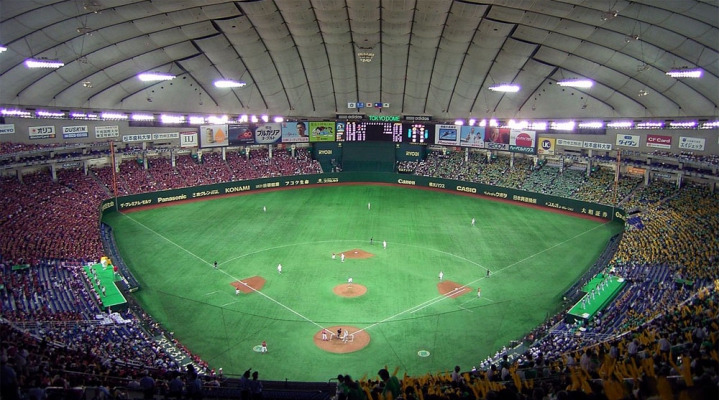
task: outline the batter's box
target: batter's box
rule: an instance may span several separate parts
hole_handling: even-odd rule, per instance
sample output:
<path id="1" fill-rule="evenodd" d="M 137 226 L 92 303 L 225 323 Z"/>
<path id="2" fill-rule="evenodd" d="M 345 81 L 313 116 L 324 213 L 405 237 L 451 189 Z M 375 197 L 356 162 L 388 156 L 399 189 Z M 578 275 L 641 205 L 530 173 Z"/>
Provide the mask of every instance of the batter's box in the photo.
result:
<path id="1" fill-rule="evenodd" d="M 240 281 L 236 281 L 231 283 L 231 284 L 235 289 L 239 289 L 241 293 L 251 293 L 255 291 L 260 291 L 263 287 L 266 281 L 265 279 L 259 276 L 255 276 L 253 277 L 247 278 Z"/>

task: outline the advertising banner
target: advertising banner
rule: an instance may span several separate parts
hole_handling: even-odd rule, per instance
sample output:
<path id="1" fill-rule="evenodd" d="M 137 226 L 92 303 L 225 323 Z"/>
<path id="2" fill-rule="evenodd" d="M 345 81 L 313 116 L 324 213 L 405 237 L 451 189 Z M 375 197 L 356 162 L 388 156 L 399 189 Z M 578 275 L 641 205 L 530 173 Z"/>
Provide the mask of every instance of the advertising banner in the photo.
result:
<path id="1" fill-rule="evenodd" d="M 199 132 L 200 148 L 211 148 L 228 146 L 229 142 L 228 135 L 228 128 L 227 124 L 216 124 L 212 125 L 202 125 Z"/>
<path id="2" fill-rule="evenodd" d="M 281 129 L 281 123 L 265 123 L 257 126 L 254 133 L 255 141 L 258 144 L 265 144 L 280 143 L 282 138 Z"/>
<path id="3" fill-rule="evenodd" d="M 62 133 L 63 139 L 67 139 L 88 138 L 89 134 L 88 126 L 66 126 L 62 128 Z"/>
<path id="4" fill-rule="evenodd" d="M 515 129 L 510 129 L 509 147 L 509 151 L 514 152 L 528 154 L 536 154 L 536 132 L 534 131 Z"/>
<path id="5" fill-rule="evenodd" d="M 640 137 L 639 135 L 616 134 L 616 146 L 628 147 L 639 148 Z"/>
<path id="6" fill-rule="evenodd" d="M 612 150 L 612 144 L 608 143 L 596 142 L 583 141 L 583 148 L 598 150 Z"/>
<path id="7" fill-rule="evenodd" d="M 14 134 L 15 132 L 15 125 L 13 124 L 0 124 L 0 134 Z"/>
<path id="8" fill-rule="evenodd" d="M 322 142 L 335 141 L 335 122 L 329 121 L 322 121 L 318 122 L 309 122 L 309 142 Z"/>
<path id="9" fill-rule="evenodd" d="M 705 151 L 705 139 L 703 138 L 685 137 L 681 136 L 679 140 L 679 148 L 682 149 L 688 150 Z"/>
<path id="10" fill-rule="evenodd" d="M 152 140 L 160 140 L 175 139 L 179 139 L 179 132 L 173 132 L 169 133 L 156 133 L 152 134 Z"/>
<path id="11" fill-rule="evenodd" d="M 646 138 L 646 146 L 656 148 L 671 149 L 672 137 L 670 136 L 662 135 L 648 134 Z"/>
<path id="12" fill-rule="evenodd" d="M 119 137 L 119 126 L 115 125 L 116 126 L 99 126 L 95 127 L 95 137 L 99 139 L 106 138 L 115 138 Z"/>
<path id="13" fill-rule="evenodd" d="M 122 137 L 122 141 L 125 142 L 139 142 L 148 141 L 152 140 L 152 134 L 146 133 L 148 134 L 144 134 L 124 135 Z"/>
<path id="14" fill-rule="evenodd" d="M 487 127 L 484 138 L 485 148 L 492 150 L 498 150 L 507 151 L 509 150 L 510 136 L 510 128 Z"/>
<path id="15" fill-rule="evenodd" d="M 556 143 L 558 146 L 571 147 L 577 147 L 581 148 L 583 146 L 583 142 L 579 140 L 575 140 L 557 139 Z"/>
<path id="16" fill-rule="evenodd" d="M 471 126 L 461 126 L 460 133 L 460 146 L 467 147 L 471 147 L 484 148 L 484 143 L 483 138 L 485 134 L 485 127 Z"/>
<path id="17" fill-rule="evenodd" d="M 345 140 L 345 132 L 346 126 L 345 122 L 337 122 L 335 127 L 336 139 L 337 143 Z"/>
<path id="18" fill-rule="evenodd" d="M 180 147 L 185 148 L 189 148 L 198 147 L 198 136 L 197 132 L 192 131 L 190 132 L 180 132 Z"/>
<path id="19" fill-rule="evenodd" d="M 644 175 L 646 170 L 643 168 L 631 167 L 627 167 L 626 171 L 628 174 L 635 175 L 639 175 L 643 176 Z"/>
<path id="20" fill-rule="evenodd" d="M 304 143 L 309 142 L 309 139 L 307 126 L 307 122 L 300 121 L 296 122 L 283 122 L 281 125 L 282 142 L 287 143 Z"/>
<path id="21" fill-rule="evenodd" d="M 33 140 L 38 139 L 43 139 L 54 138 L 56 137 L 55 130 L 55 126 L 37 126 L 35 127 L 28 127 L 29 135 L 29 139 Z"/>
<path id="22" fill-rule="evenodd" d="M 243 146 L 255 144 L 255 136 L 249 124 L 234 124 L 228 125 L 228 130 L 229 142 L 228 142 L 230 146 Z"/>
<path id="23" fill-rule="evenodd" d="M 555 155 L 556 139 L 554 138 L 541 137 L 538 139 L 539 145 L 536 152 L 540 155 Z"/>
<path id="24" fill-rule="evenodd" d="M 459 145 L 459 140 L 460 134 L 459 129 L 460 127 L 456 125 L 445 125 L 439 124 L 435 126 L 435 143 L 445 145 Z"/>

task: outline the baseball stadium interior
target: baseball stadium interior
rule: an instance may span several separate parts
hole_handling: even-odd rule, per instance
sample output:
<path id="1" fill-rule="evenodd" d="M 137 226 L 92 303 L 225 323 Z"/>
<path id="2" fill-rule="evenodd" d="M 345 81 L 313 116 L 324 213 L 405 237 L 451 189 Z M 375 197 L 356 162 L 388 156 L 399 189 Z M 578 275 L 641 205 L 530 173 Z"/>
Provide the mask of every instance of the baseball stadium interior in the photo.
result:
<path id="1" fill-rule="evenodd" d="M 719 0 L 59 0 L 0 0 L 0 352 L 2 400 L 240 399 L 719 399 Z M 558 289 L 557 309 L 536 311 L 544 321 L 486 354 L 476 350 L 471 364 L 453 362 L 422 374 L 408 374 L 402 365 L 377 365 L 365 371 L 343 371 L 313 379 L 277 378 L 251 358 L 272 356 L 274 343 L 261 341 L 236 371 L 215 363 L 177 337 L 139 298 L 148 288 L 110 222 L 120 214 L 216 199 L 355 185 L 405 187 L 549 212 L 621 227 L 571 287 Z M 227 293 L 241 299 L 261 291 L 237 282 Z M 374 235 L 371 245 L 390 251 L 395 243 Z M 292 275 L 292 265 L 272 265 L 273 275 Z M 380 202 L 362 202 L 362 211 L 381 210 Z M 492 292 L 484 286 L 471 288 L 476 299 Z M 331 332 L 327 341 L 354 340 Z M 488 268 L 483 279 L 503 279 Z M 362 350 L 332 357 L 363 357 Z M 361 287 L 358 277 L 342 283 Z M 463 341 L 461 331 L 445 340 Z"/>

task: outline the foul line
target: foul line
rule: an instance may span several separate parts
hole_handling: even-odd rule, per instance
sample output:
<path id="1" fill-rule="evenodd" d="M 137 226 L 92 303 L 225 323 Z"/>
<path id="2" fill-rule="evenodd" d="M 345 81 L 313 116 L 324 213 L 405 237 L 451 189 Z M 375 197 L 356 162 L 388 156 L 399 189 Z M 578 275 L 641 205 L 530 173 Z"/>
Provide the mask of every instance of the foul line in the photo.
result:
<path id="1" fill-rule="evenodd" d="M 536 256 L 544 253 L 552 249 L 557 247 L 604 226 L 610 222 L 607 223 L 597 226 L 574 236 L 556 244 L 546 248 L 533 254 L 515 262 L 497 270 L 490 275 L 493 276 L 500 272 L 517 265 Z M 391 320 L 408 312 L 413 313 L 437 303 L 449 297 L 444 295 L 426 301 L 408 309 L 400 312 L 359 330 L 358 332 L 366 330 Z M 464 258 L 456 256 L 450 253 L 437 250 L 436 251 L 456 257 L 483 268 L 480 264 Z M 478 282 L 486 278 L 487 277 L 482 277 L 462 286 L 468 286 Z M 419 246 L 407 245 L 406 246 L 419 248 Z"/>
<path id="2" fill-rule="evenodd" d="M 361 332 L 394 319 L 397 317 L 407 313 L 414 313 L 449 298 L 448 293 L 426 301 L 415 306 L 395 314 L 359 330 L 353 333 L 354 334 Z M 493 276 L 499 273 L 564 244 L 599 228 L 606 226 L 610 222 L 607 222 L 571 237 L 497 270 L 490 275 Z M 223 270 L 219 270 L 224 274 L 233 279 L 240 282 L 255 292 L 308 322 L 322 329 L 326 328 L 285 305 L 246 284 Z M 356 239 L 347 239 L 345 240 L 332 240 L 287 244 L 272 247 L 247 253 L 227 260 L 223 264 L 254 254 L 270 250 L 306 244 L 317 243 L 348 242 L 356 242 L 360 240 Z M 211 267 L 214 265 L 205 260 L 126 214 L 121 214 L 185 252 L 189 254 Z M 430 250 L 451 256 L 465 261 L 469 263 L 485 269 L 481 264 L 445 251 L 434 249 Z M 467 286 L 479 282 L 487 277 L 483 276 L 462 286 Z M 395 244 L 418 248 L 420 247 L 411 244 L 397 243 Z M 421 248 L 427 250 L 426 246 Z"/>
<path id="3" fill-rule="evenodd" d="M 255 289 L 223 270 L 218 270 L 227 276 L 241 283 L 255 292 L 301 318 L 310 323 L 323 329 L 323 327 L 315 322 L 271 297 Z M 169 243 L 177 247 L 183 251 L 204 262 L 207 266 L 212 268 L 213 264 L 210 263 L 181 246 L 131 217 L 125 214 L 121 214 L 123 215 L 146 229 L 160 237 Z M 224 307 L 226 304 L 221 307 Z"/>

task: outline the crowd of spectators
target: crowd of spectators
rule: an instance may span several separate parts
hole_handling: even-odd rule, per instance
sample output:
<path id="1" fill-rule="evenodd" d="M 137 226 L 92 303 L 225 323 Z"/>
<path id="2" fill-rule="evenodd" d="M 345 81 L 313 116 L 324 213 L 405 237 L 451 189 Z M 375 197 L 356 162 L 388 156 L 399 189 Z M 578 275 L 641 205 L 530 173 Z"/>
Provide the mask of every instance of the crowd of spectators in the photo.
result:
<path id="1" fill-rule="evenodd" d="M 641 178 L 622 178 L 619 197 L 626 209 L 639 209 L 643 227 L 627 230 L 606 272 L 625 277 L 629 283 L 611 306 L 582 326 L 583 330 L 559 321 L 519 357 L 511 357 L 504 351 L 465 374 L 430 374 L 420 377 L 404 377 L 400 382 L 405 398 L 498 398 L 510 392 L 516 398 L 571 397 L 582 391 L 612 398 L 685 392 L 716 397 L 719 326 L 716 322 L 719 304 L 715 280 L 719 266 L 719 198 L 704 186 L 688 183 L 681 189 L 663 180 L 640 187 Z M 90 307 L 98 301 L 87 290 L 77 263 L 99 259 L 102 250 L 97 231 L 97 207 L 112 188 L 110 167 L 102 167 L 87 175 L 80 169 L 60 169 L 54 182 L 47 171 L 24 175 L 22 184 L 15 178 L 2 178 L 3 198 L 0 202 L 0 224 L 4 234 L 0 236 L 0 278 L 3 285 L 2 317 L 9 321 L 42 321 L 22 331 L 0 322 L 1 335 L 12 340 L 2 343 L 3 367 L 14 369 L 19 387 L 94 384 L 99 387 L 108 376 L 127 386 L 145 367 L 156 380 L 158 391 L 165 390 L 176 375 L 183 373 L 186 390 L 199 378 L 182 370 L 163 350 L 152 345 L 147 332 L 154 324 L 141 310 L 120 315 L 126 323 L 106 325 L 89 323 L 100 310 Z M 168 158 L 148 159 L 148 170 L 139 159 L 124 160 L 120 166 L 122 193 L 128 194 L 223 181 L 321 172 L 317 163 L 302 149 L 293 158 L 288 150 L 276 150 L 271 159 L 266 150 L 254 150 L 248 155 L 229 151 L 223 161 L 218 153 L 204 154 L 202 160 L 178 155 L 174 169 Z M 472 152 L 466 161 L 463 153 L 431 153 L 425 161 L 405 165 L 418 175 L 485 183 L 595 201 L 613 184 L 613 173 L 600 169 L 587 176 L 585 171 L 533 164 L 529 159 L 498 156 L 490 159 Z M 355 385 L 368 397 L 380 398 L 387 384 L 385 379 L 349 380 L 348 387 Z M 59 290 L 70 290 L 71 308 L 53 307 Z M 200 385 L 221 385 L 217 375 L 208 370 Z M 13 272 L 12 265 L 28 263 L 30 267 Z M 60 323 L 83 321 L 68 328 Z M 665 380 L 673 374 L 681 379 Z M 60 348 L 48 342 L 63 343 Z"/>

